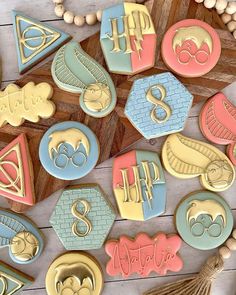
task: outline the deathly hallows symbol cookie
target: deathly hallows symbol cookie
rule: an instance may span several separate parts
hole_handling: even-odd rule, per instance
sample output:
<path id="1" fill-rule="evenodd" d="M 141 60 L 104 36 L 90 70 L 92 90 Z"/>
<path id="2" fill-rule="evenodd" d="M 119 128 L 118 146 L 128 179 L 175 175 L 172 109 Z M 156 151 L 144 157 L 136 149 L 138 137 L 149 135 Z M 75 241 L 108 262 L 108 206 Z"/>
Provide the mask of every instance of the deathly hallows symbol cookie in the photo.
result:
<path id="1" fill-rule="evenodd" d="M 232 184 L 235 178 L 235 171 L 231 162 L 224 153 L 212 145 L 190 138 L 186 137 L 179 133 L 176 133 L 168 136 L 164 144 L 162 151 L 162 157 L 163 163 L 167 171 L 174 176 L 179 178 L 186 179 L 200 176 L 201 183 L 206 188 L 212 191 L 223 191 L 229 188 Z"/>
<path id="2" fill-rule="evenodd" d="M 31 160 L 26 137 L 24 134 L 21 134 L 8 145 L 0 151 L 0 195 L 15 201 L 29 205 L 33 205 L 35 203 L 35 199 L 33 178 L 33 172 Z"/>
<path id="3" fill-rule="evenodd" d="M 16 42 L 17 51 L 18 59 L 18 64 L 20 73 L 25 72 L 35 64 L 39 62 L 58 48 L 71 38 L 69 35 L 59 30 L 37 20 L 27 16 L 17 11 L 13 11 L 13 24 Z"/>
<path id="4" fill-rule="evenodd" d="M 112 80 L 107 71 L 91 57 L 83 51 L 80 45 L 76 42 L 72 41 L 60 48 L 54 58 L 52 65 L 52 75 L 55 82 L 60 89 L 74 93 L 81 93 L 80 98 L 80 105 L 84 112 L 94 117 L 103 117 L 109 114 L 114 108 L 116 104 L 116 91 Z"/>
<path id="5" fill-rule="evenodd" d="M 201 130 L 204 136 L 211 141 L 217 144 L 227 145 L 227 153 L 230 159 L 235 166 L 236 164 L 236 106 L 231 103 L 223 93 L 218 93 L 207 100 L 200 113 L 199 122 Z"/>

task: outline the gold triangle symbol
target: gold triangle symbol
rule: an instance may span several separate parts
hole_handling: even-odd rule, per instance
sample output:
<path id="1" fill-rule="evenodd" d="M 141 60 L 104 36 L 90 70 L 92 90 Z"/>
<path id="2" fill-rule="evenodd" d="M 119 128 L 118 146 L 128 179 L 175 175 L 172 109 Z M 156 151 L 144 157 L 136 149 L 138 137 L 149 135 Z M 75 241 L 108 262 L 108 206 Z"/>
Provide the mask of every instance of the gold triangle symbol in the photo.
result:
<path id="1" fill-rule="evenodd" d="M 13 294 L 24 286 L 24 283 L 21 281 L 12 276 L 5 273 L 1 271 L 0 272 L 0 282 L 2 286 L 2 291 L 0 287 L 0 294 L 7 295 L 13 295 Z M 17 285 L 12 290 L 8 292 L 8 282 L 9 280 L 15 283 Z"/>
<path id="2" fill-rule="evenodd" d="M 14 193 L 16 196 L 24 198 L 25 196 L 24 174 L 23 170 L 23 166 L 20 148 L 20 144 L 18 143 L 0 157 L 0 172 L 4 174 L 5 178 L 10 182 L 6 184 L 2 182 L 0 182 L 0 190 L 5 192 L 8 193 Z M 8 165 L 9 165 L 15 170 L 16 174 L 16 175 L 15 179 L 12 179 L 12 177 L 4 168 L 3 164 Z M 16 156 L 18 164 L 16 164 L 13 162 L 9 160 L 4 160 L 8 155 L 13 152 L 16 152 Z M 20 183 L 20 185 L 16 184 Z"/>
<path id="3" fill-rule="evenodd" d="M 25 17 L 17 15 L 16 18 L 16 30 L 18 42 L 18 44 L 20 52 L 20 56 L 22 64 L 24 64 L 31 60 L 31 59 L 44 50 L 54 42 L 61 36 L 60 33 L 31 20 Z M 40 35 L 31 37 L 27 37 L 26 34 L 31 30 L 35 30 L 42 34 Z M 21 33 L 20 24 L 21 20 L 29 24 Z M 39 40 L 39 44 L 35 46 L 30 45 L 28 42 L 34 40 Z M 25 56 L 24 49 L 25 48 L 33 52 L 29 56 Z M 51 40 L 47 41 L 48 38 L 51 38 Z"/>

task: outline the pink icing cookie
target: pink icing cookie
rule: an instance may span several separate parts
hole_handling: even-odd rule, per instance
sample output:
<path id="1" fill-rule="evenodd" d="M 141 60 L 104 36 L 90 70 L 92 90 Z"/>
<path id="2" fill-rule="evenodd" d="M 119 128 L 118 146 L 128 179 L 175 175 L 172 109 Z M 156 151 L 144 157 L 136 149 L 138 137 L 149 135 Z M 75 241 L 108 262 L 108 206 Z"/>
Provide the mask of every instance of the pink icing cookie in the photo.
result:
<path id="1" fill-rule="evenodd" d="M 201 111 L 200 115 L 199 120 L 200 127 L 203 134 L 207 139 L 217 144 L 228 145 L 227 149 L 227 153 L 230 159 L 235 166 L 236 164 L 236 108 L 226 97 L 223 93 L 218 93 L 206 101 Z"/>
<path id="2" fill-rule="evenodd" d="M 9 144 L 4 148 L 0 152 L 0 195 L 15 201 L 29 205 L 33 205 L 35 202 L 34 188 L 33 179 L 33 172 L 30 154 L 28 148 L 27 137 L 23 134 L 21 134 Z"/>
<path id="3" fill-rule="evenodd" d="M 150 272 L 154 271 L 161 275 L 165 275 L 168 270 L 175 272 L 180 271 L 183 267 L 183 261 L 177 254 L 177 253 L 181 246 L 182 241 L 178 235 L 174 235 L 167 237 L 165 233 L 160 233 L 151 238 L 146 233 L 139 233 L 134 240 L 124 235 L 118 240 L 109 240 L 105 246 L 105 251 L 111 258 L 107 264 L 106 269 L 107 273 L 112 277 L 121 273 L 122 277 L 126 278 L 130 276 L 131 274 L 136 273 L 144 277 L 148 276 Z"/>
<path id="4" fill-rule="evenodd" d="M 211 26 L 204 22 L 196 19 L 187 19 L 179 22 L 170 27 L 163 38 L 161 52 L 164 61 L 169 68 L 180 76 L 189 77 L 199 77 L 209 72 L 218 62 L 221 52 L 221 45 L 219 37 L 216 31 Z"/>

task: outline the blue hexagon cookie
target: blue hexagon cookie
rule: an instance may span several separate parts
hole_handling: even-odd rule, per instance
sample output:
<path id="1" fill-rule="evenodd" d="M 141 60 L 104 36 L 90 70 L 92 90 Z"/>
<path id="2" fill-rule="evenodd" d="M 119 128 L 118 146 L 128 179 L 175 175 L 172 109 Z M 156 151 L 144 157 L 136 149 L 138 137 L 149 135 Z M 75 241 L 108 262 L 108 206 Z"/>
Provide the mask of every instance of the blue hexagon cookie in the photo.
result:
<path id="1" fill-rule="evenodd" d="M 177 132 L 183 130 L 192 104 L 193 96 L 179 80 L 174 75 L 169 72 L 159 74 L 147 77 L 134 81 L 133 85 L 129 94 L 125 109 L 125 114 L 134 126 L 146 139 L 150 139 Z"/>
<path id="2" fill-rule="evenodd" d="M 84 250 L 97 249 L 101 248 L 112 226 L 116 216 L 112 207 L 105 197 L 104 193 L 97 184 L 86 184 L 82 185 L 72 186 L 64 190 L 58 201 L 58 202 L 50 219 L 50 222 L 62 243 L 67 250 Z"/>

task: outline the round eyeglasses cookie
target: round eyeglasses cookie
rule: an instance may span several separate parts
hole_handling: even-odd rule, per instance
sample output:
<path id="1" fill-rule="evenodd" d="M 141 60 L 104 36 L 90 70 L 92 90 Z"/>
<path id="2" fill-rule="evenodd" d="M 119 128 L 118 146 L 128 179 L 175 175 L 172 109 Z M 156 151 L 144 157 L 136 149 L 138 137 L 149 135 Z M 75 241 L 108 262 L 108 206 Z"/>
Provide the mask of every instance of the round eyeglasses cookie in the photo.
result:
<path id="1" fill-rule="evenodd" d="M 169 68 L 180 76 L 189 77 L 199 77 L 209 72 L 217 63 L 220 57 L 221 51 L 221 46 L 220 39 L 216 31 L 211 26 L 204 22 L 196 19 L 185 19 L 175 24 L 169 28 L 164 37 L 162 43 L 161 51 L 164 62 Z"/>
<path id="2" fill-rule="evenodd" d="M 54 125 L 44 134 L 39 147 L 39 154 L 40 160 L 45 170 L 54 177 L 65 180 L 71 180 L 78 179 L 88 174 L 96 165 L 99 158 L 99 144 L 95 135 L 88 127 L 81 123 L 72 121 L 68 121 L 60 123 Z"/>
<path id="3" fill-rule="evenodd" d="M 230 208 L 224 199 L 215 193 L 207 191 L 202 191 L 200 192 L 196 192 L 189 195 L 182 199 L 176 210 L 175 219 L 177 230 L 179 234 L 185 242 L 194 248 L 204 250 L 208 250 L 216 248 L 224 243 L 230 235 L 233 228 L 233 216 Z"/>

